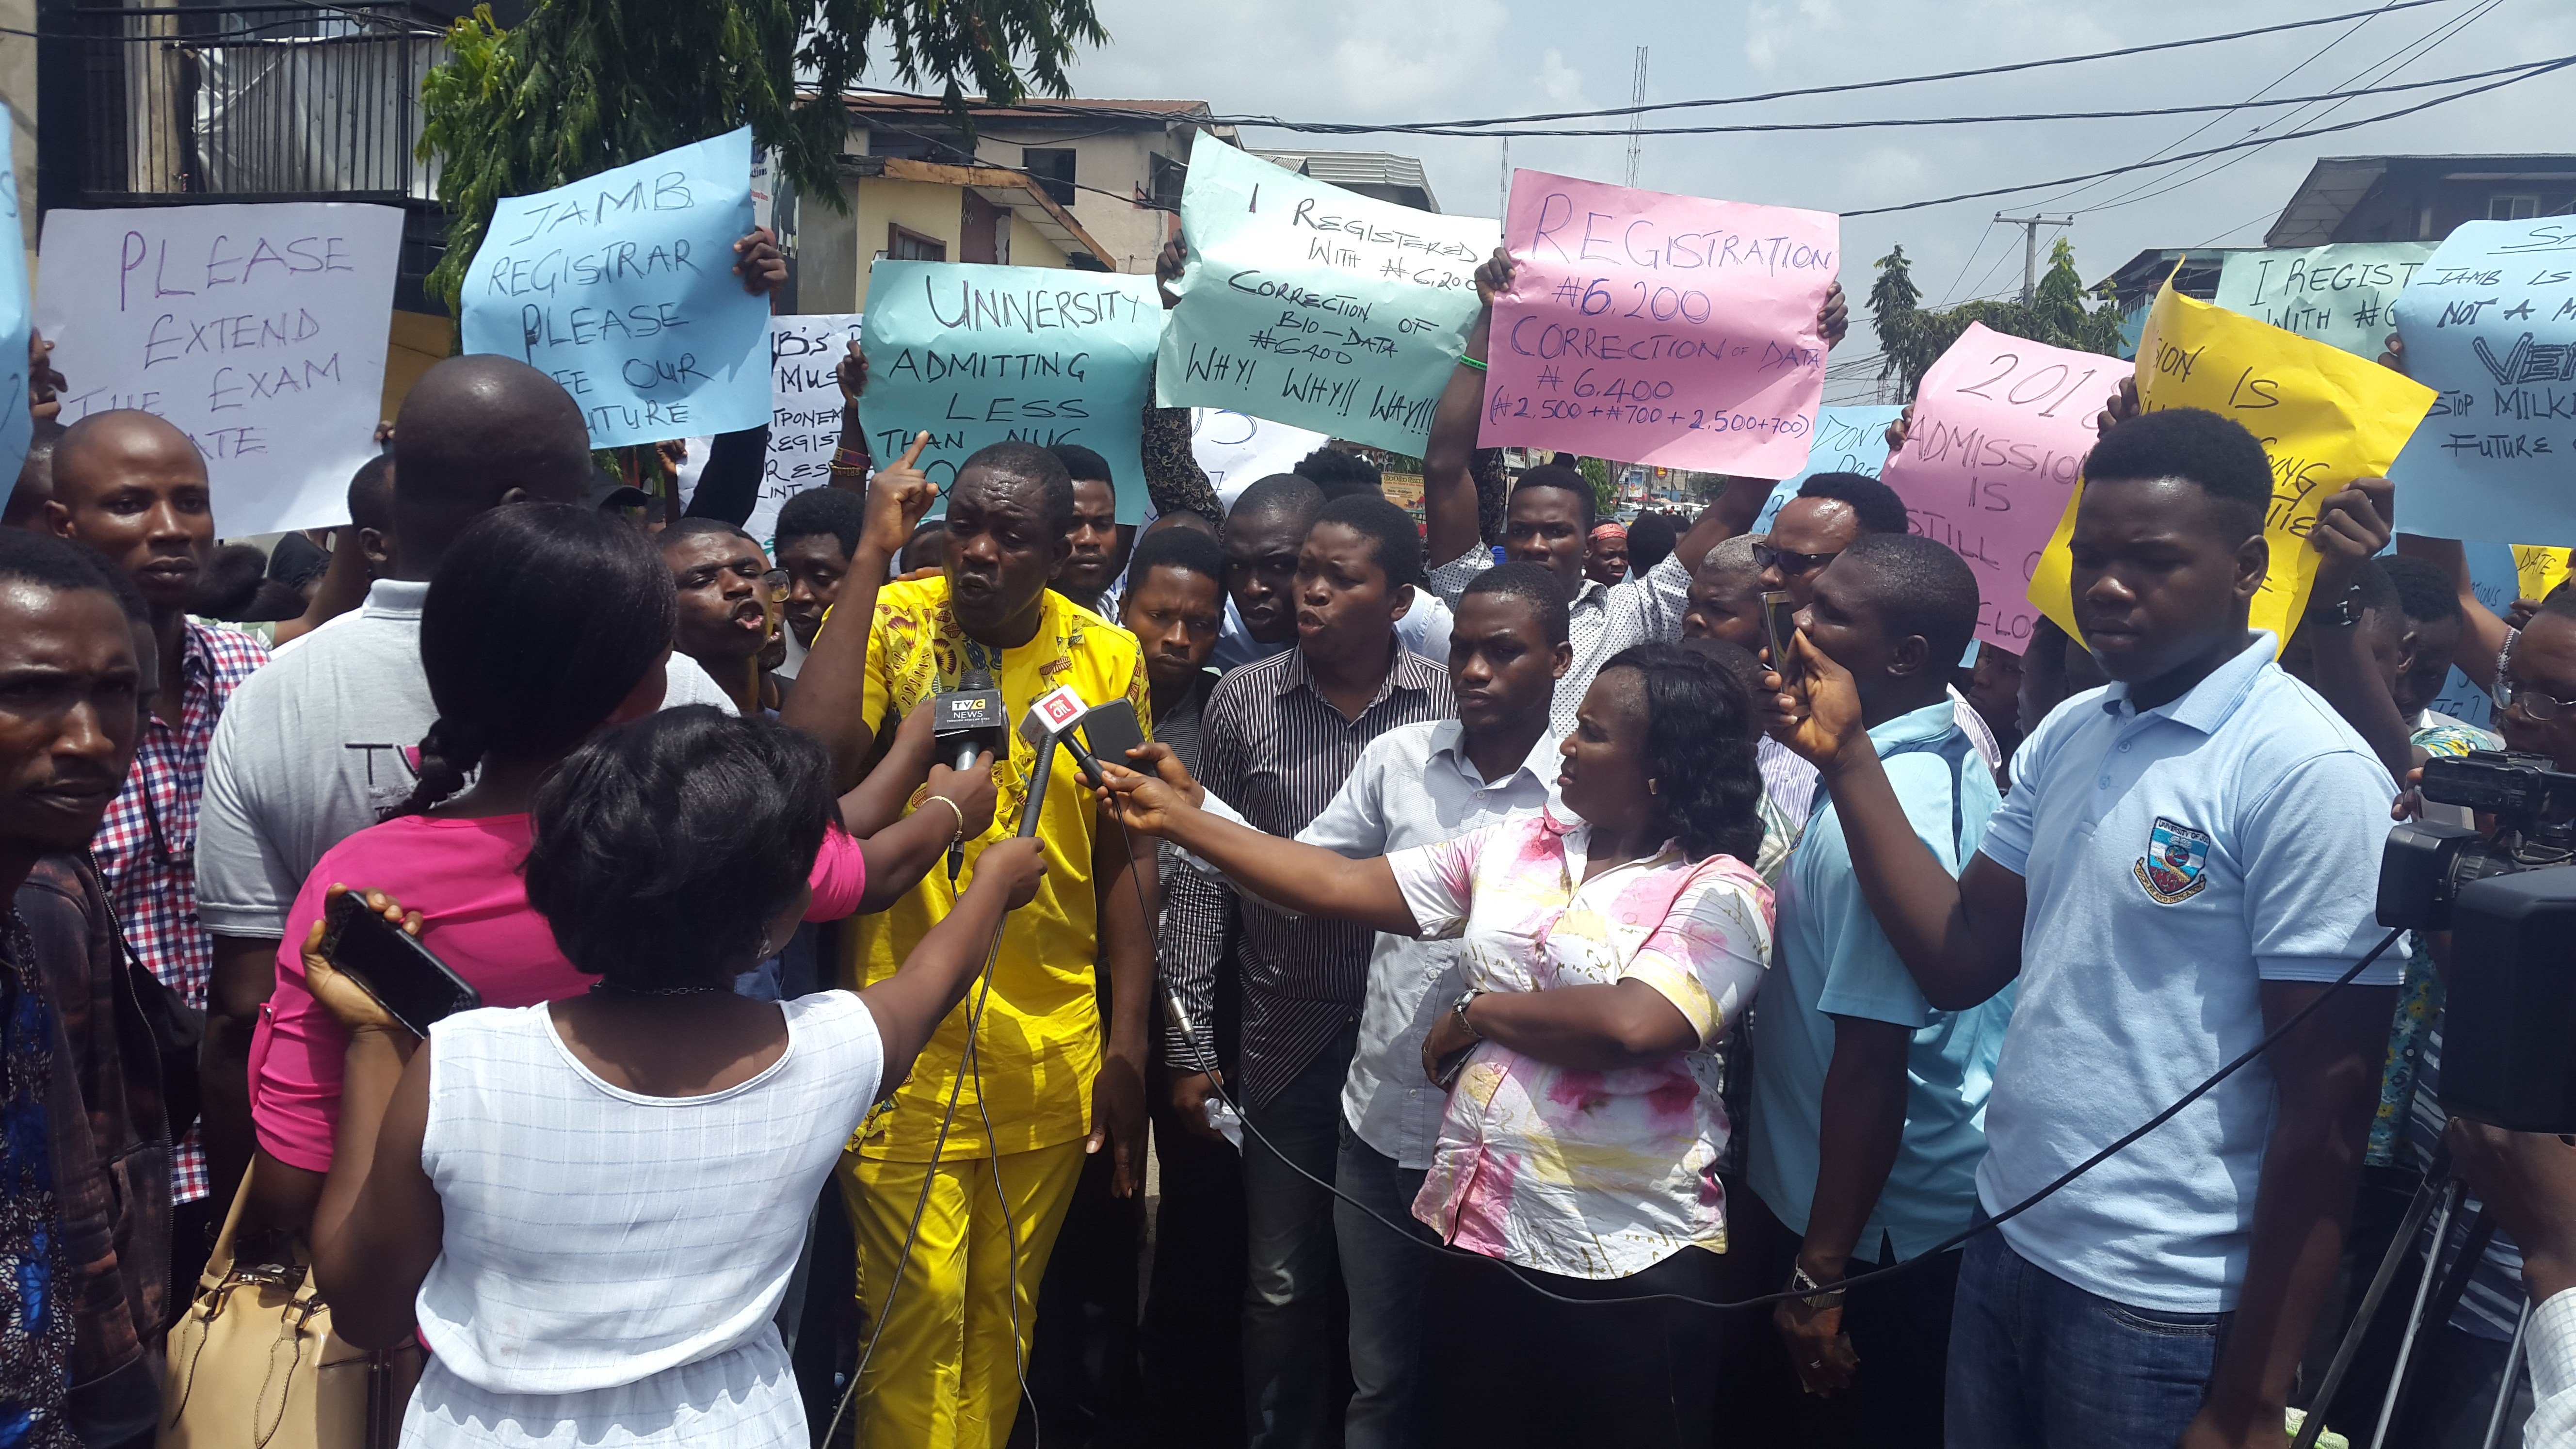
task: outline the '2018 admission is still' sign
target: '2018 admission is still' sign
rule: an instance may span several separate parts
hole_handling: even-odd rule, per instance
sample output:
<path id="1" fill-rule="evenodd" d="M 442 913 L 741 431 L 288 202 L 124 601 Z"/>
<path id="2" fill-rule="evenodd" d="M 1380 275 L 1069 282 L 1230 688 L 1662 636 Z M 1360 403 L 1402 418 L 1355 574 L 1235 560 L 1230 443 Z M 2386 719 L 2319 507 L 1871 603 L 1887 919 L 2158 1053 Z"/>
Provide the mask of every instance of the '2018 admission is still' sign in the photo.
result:
<path id="1" fill-rule="evenodd" d="M 1487 446 L 1538 446 L 1639 463 L 1782 479 L 1804 468 L 1823 389 L 1826 348 L 1816 322 L 1839 263 L 1839 218 L 1829 213 L 1673 196 L 1532 171 L 1516 171 L 1504 231 L 1515 267 L 1512 287 L 1495 301 L 1482 443 Z"/>

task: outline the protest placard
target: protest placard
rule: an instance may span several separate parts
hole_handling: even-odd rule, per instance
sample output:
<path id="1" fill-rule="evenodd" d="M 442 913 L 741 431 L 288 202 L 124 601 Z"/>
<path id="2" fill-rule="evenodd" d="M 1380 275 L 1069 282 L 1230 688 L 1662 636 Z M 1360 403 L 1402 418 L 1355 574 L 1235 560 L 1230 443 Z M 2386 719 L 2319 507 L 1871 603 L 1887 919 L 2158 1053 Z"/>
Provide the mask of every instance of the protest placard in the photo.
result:
<path id="1" fill-rule="evenodd" d="M 19 244 L 0 245 L 0 301 L 0 400 L 25 398 L 28 390 L 27 357 L 32 319 L 24 250 Z M 0 405 L 0 476 L 14 480 L 23 463 L 32 437 L 32 419 L 25 406 Z M 23 236 L 14 163 L 14 113 L 4 104 L 0 104 L 0 209 L 14 235 Z"/>
<path id="2" fill-rule="evenodd" d="M 1263 477 L 1293 471 L 1295 464 L 1330 441 L 1326 435 L 1227 409 L 1196 408 L 1192 418 L 1192 453 L 1225 508 L 1230 510 L 1242 491 Z"/>
<path id="3" fill-rule="evenodd" d="M 2273 468 L 2273 497 L 2263 524 L 2270 554 L 2266 577 L 2250 608 L 2250 622 L 2284 644 L 2303 614 L 2318 558 L 2307 538 L 2323 500 L 2358 478 L 2384 476 L 2433 401 L 2433 391 L 2385 367 L 2174 291 L 2169 277 L 2150 311 L 2134 370 L 2143 411 L 2200 407 L 2243 424 L 2261 441 Z M 2029 588 L 2030 601 L 2080 639 L 2071 604 L 2069 549 L 2081 486 L 2069 499 Z"/>
<path id="4" fill-rule="evenodd" d="M 750 130 L 745 127 L 534 195 L 502 198 L 462 286 L 462 351 L 512 356 L 556 378 L 583 408 L 594 446 L 605 448 L 755 427 L 768 417 L 767 301 L 744 290 L 732 245 L 752 229 Z"/>
<path id="5" fill-rule="evenodd" d="M 787 498 L 805 489 L 829 485 L 829 468 L 839 437 L 843 401 L 836 377 L 836 365 L 847 353 L 847 343 L 862 338 L 863 315 L 854 313 L 785 315 L 770 318 L 771 400 L 770 428 L 759 493 L 744 529 L 770 548 L 778 515 Z"/>
<path id="6" fill-rule="evenodd" d="M 963 460 L 986 445 L 1007 440 L 1088 446 L 1109 462 L 1121 522 L 1139 522 L 1147 499 L 1141 459 L 1142 416 L 1163 314 L 1152 276 L 971 264 L 880 260 L 872 265 L 863 342 L 870 373 L 860 410 L 876 458 L 901 457 L 919 430 L 932 436 L 918 463 L 944 494 Z"/>
<path id="7" fill-rule="evenodd" d="M 2374 361 L 2396 324 L 2392 306 L 2435 248 L 2427 242 L 2336 243 L 2312 248 L 2230 252 L 2224 259 L 2215 298 L 2219 305 Z"/>
<path id="8" fill-rule="evenodd" d="M 1359 196 L 1225 145 L 1193 150 L 1180 212 L 1190 256 L 1173 292 L 1180 298 L 1161 340 L 1156 386 L 1160 405 L 1225 408 L 1406 454 L 1418 454 L 1427 438 L 1432 409 L 1451 374 L 1478 309 L 1472 274 L 1498 244 L 1500 228 L 1490 219 L 1444 216 Z"/>
<path id="9" fill-rule="evenodd" d="M 1976 638 L 2016 653 L 2025 651 L 2038 611 L 2028 598 L 2030 580 L 2065 508 L 2096 434 L 2093 420 L 2129 365 L 2111 358 L 2011 337 L 1974 322 L 1925 374 L 1918 388 L 1915 414 L 1904 448 L 1888 457 L 1882 478 L 1907 504 L 1913 531 L 1953 548 L 1977 573 L 1981 598 Z"/>
<path id="10" fill-rule="evenodd" d="M 2576 447 L 2576 221 L 2560 217 L 2507 222 L 2467 222 L 2459 226 L 2415 277 L 2395 308 L 2410 375 L 2438 393 L 2430 417 L 2397 461 L 2399 527 L 2438 536 L 2506 543 L 2576 545 L 2576 490 L 2567 476 Z"/>
<path id="11" fill-rule="evenodd" d="M 1823 387 L 1826 349 L 1815 322 L 1839 262 L 1839 218 L 1829 213 L 1673 196 L 1526 170 L 1514 173 L 1504 232 L 1516 266 L 1512 287 L 1495 302 L 1486 406 L 1479 440 L 1486 446 L 1537 446 L 1650 465 L 1783 478 L 1804 468 Z"/>
<path id="12" fill-rule="evenodd" d="M 190 435 L 206 458 L 217 526 L 228 537 L 345 522 L 346 485 L 357 468 L 375 454 L 403 214 L 396 208 L 363 204 L 283 203 L 48 212 L 41 236 L 36 325 L 55 346 L 53 364 L 68 379 L 60 419 L 66 426 L 94 412 L 133 407 L 158 414 Z"/>
<path id="13" fill-rule="evenodd" d="M 1813 444 L 1805 468 L 1778 483 L 1767 498 L 1749 532 L 1767 534 L 1776 515 L 1810 477 L 1827 472 L 1851 472 L 1879 478 L 1888 455 L 1885 439 L 1886 428 L 1904 414 L 1902 405 L 1827 405 L 1819 408 Z"/>

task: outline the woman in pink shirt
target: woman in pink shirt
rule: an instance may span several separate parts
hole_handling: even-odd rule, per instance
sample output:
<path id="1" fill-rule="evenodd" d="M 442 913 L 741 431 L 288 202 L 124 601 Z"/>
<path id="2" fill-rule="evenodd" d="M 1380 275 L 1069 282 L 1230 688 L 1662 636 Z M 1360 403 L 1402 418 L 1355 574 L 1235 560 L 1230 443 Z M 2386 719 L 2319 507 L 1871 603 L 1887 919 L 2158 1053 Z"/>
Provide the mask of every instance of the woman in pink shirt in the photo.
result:
<path id="1" fill-rule="evenodd" d="M 521 868 L 531 843 L 530 802 L 541 780 L 592 735 L 653 712 L 662 700 L 677 608 L 669 574 L 647 538 L 628 524 L 586 509 L 535 503 L 492 510 L 465 530 L 436 572 L 423 609 L 420 648 L 438 718 L 416 752 L 417 788 L 391 820 L 347 838 L 322 857 L 293 905 L 273 996 L 263 1009 L 250 1049 L 251 1110 L 258 1137 L 250 1214 L 269 1227 L 306 1231 L 333 1155 L 347 1033 L 309 991 L 299 950 L 334 883 L 388 892 L 423 917 L 422 943 L 475 986 L 487 1007 L 526 1006 L 585 993 L 595 979 L 572 965 L 528 900 Z M 971 836 L 989 823 L 995 793 L 987 770 L 958 773 L 931 764 L 927 711 L 903 731 L 883 765 L 840 801 L 841 827 L 828 831 L 811 871 L 808 921 L 832 920 L 888 903 L 920 879 L 961 828 Z M 929 778 L 922 810 L 901 815 L 926 766 Z M 742 764 L 717 757 L 703 765 L 713 774 Z"/>

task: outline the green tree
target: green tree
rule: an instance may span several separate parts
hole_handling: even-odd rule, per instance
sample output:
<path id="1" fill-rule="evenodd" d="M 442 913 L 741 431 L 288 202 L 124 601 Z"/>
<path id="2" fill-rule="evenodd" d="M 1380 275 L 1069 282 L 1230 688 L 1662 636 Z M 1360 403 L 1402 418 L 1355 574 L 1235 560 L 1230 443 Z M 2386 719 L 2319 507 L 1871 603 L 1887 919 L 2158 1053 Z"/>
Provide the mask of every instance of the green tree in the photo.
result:
<path id="1" fill-rule="evenodd" d="M 1590 485 L 1595 499 L 1597 512 L 1606 515 L 1614 512 L 1617 505 L 1617 494 L 1611 475 L 1611 464 L 1606 460 L 1593 457 L 1578 457 L 1577 462 L 1578 469 Z"/>
<path id="2" fill-rule="evenodd" d="M 2070 242 L 2060 237 L 2052 247 L 2049 266 L 2036 285 L 2034 301 L 1977 300 L 1943 311 L 1920 310 L 1914 304 L 1921 294 L 1911 281 L 1900 246 L 1878 262 L 1879 276 L 1869 295 L 1884 358 L 1879 377 L 1900 380 L 1899 400 L 1911 402 L 1925 373 L 1971 324 L 1981 322 L 1991 330 L 2052 345 L 2113 356 L 2119 350 L 2121 317 L 2106 288 L 2095 293 L 2099 305 L 2089 308 Z"/>
<path id="3" fill-rule="evenodd" d="M 455 312 L 464 277 L 499 198 L 545 190 L 749 123 L 757 146 L 777 149 L 782 172 L 801 195 L 843 210 L 835 163 L 847 136 L 846 96 L 878 50 L 907 88 L 936 84 L 959 124 L 971 134 L 965 84 L 989 102 L 1016 103 L 1034 89 L 1057 96 L 1070 92 L 1064 67 L 1077 46 L 1107 40 L 1090 0 L 537 0 L 522 25 L 504 30 L 484 5 L 457 21 L 447 37 L 452 57 L 425 78 L 421 156 L 440 162 L 440 195 L 451 215 L 447 250 L 428 285 Z"/>

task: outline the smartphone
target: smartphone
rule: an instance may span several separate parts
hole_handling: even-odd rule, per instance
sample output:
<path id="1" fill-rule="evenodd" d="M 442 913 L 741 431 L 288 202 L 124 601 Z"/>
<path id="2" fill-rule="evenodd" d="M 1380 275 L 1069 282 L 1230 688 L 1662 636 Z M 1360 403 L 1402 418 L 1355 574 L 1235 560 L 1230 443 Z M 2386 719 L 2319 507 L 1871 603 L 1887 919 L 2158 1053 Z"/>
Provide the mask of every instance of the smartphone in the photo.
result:
<path id="1" fill-rule="evenodd" d="M 478 991 L 413 937 L 368 907 L 361 892 L 351 891 L 332 900 L 327 910 L 322 952 L 325 959 L 356 982 L 404 1027 L 425 1038 L 430 1025 L 446 1016 L 483 1005 Z"/>
<path id="2" fill-rule="evenodd" d="M 1087 747 L 1095 760 L 1133 770 L 1135 766 L 1127 752 L 1146 743 L 1134 706 L 1124 698 L 1091 708 L 1082 716 L 1081 725 Z"/>
<path id="3" fill-rule="evenodd" d="M 1765 590 L 1762 595 L 1772 668 L 1786 684 L 1795 677 L 1794 656 L 1791 645 L 1795 631 L 1794 616 L 1796 608 L 1790 593 L 1779 590 Z"/>

